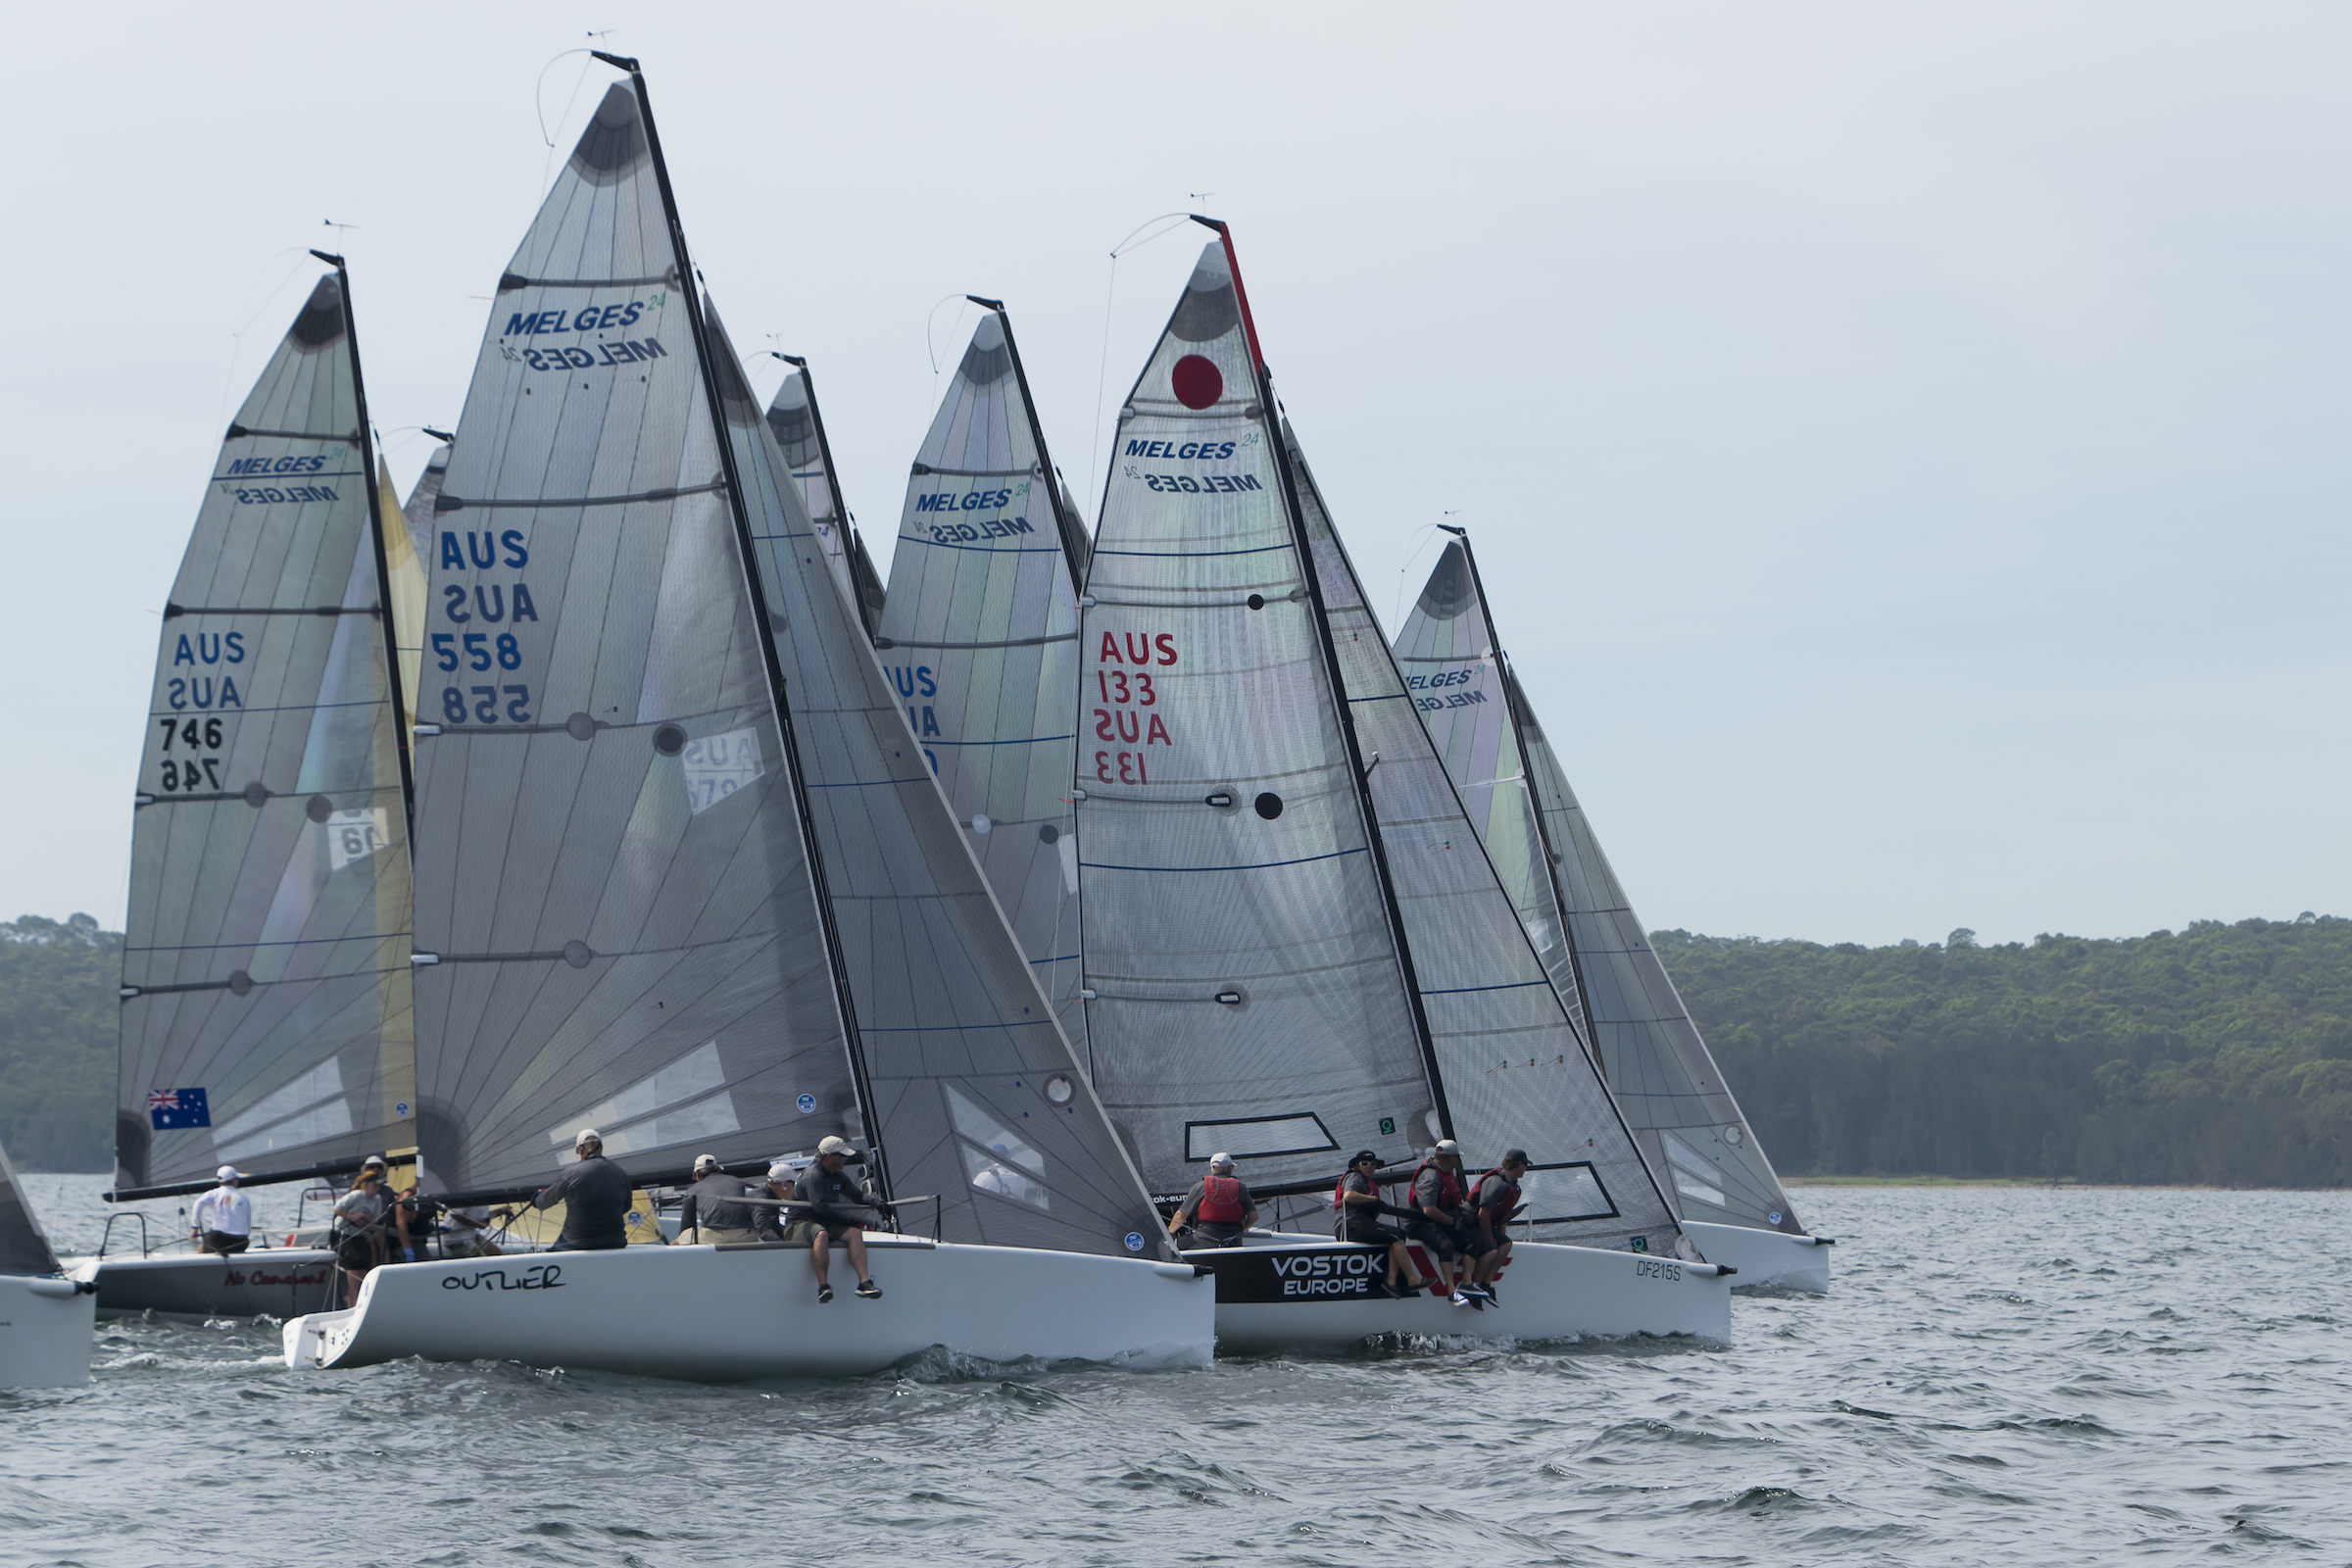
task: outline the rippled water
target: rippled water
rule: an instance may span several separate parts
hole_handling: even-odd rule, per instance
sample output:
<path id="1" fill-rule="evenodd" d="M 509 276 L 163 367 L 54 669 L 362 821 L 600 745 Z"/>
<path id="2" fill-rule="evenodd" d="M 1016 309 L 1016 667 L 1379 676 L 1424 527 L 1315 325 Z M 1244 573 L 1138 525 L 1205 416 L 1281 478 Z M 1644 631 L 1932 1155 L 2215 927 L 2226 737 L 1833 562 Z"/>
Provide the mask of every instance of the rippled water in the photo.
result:
<path id="1" fill-rule="evenodd" d="M 625 1564 L 967 1563 L 1877 1563 L 2352 1562 L 2351 1195 L 1838 1189 L 1805 1194 L 1807 1219 L 1842 1240 L 1833 1297 L 1737 1299 L 1731 1349 L 1634 1345 L 1419 1348 L 1324 1358 L 1233 1360 L 1188 1374 L 913 1365 L 866 1380 L 716 1388 L 480 1364 L 288 1374 L 270 1326 L 103 1323 L 95 1385 L 77 1393 L 0 1396 L 0 1560 L 13 1564 Z M 39 1179 L 62 1242 L 89 1232 L 96 1179 Z"/>

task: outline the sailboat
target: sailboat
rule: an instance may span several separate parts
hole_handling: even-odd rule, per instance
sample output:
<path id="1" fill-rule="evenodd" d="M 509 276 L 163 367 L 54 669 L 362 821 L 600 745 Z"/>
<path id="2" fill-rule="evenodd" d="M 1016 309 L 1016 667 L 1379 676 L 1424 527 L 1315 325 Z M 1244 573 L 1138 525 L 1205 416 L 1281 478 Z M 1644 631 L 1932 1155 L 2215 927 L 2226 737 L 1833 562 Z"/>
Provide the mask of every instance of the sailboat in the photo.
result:
<path id="1" fill-rule="evenodd" d="M 1146 1190 L 1118 1145 L 920 758 L 851 602 L 818 551 L 792 472 L 696 284 L 637 63 L 600 54 L 629 77 L 607 93 L 503 277 L 436 508 L 425 698 L 418 726 L 417 1098 L 423 1158 L 458 1200 L 541 1183 L 586 1124 L 639 1180 L 680 1178 L 701 1152 L 733 1163 L 849 1139 L 903 1228 L 870 1238 L 880 1300 L 818 1301 L 805 1245 L 652 1247 L 376 1268 L 350 1308 L 286 1325 L 290 1366 L 356 1366 L 411 1354 L 711 1379 L 871 1371 L 935 1347 L 981 1357 L 1195 1363 L 1212 1347 L 1213 1287 L 1160 1245 Z"/>
<path id="2" fill-rule="evenodd" d="M 869 634 L 880 619 L 885 588 L 840 496 L 833 462 L 810 371 L 805 358 L 777 353 L 774 357 L 793 367 L 770 401 L 765 419 L 790 468 L 811 524 L 812 536 L 848 595 L 858 609 L 860 621 Z"/>
<path id="3" fill-rule="evenodd" d="M 1084 576 L 1089 547 L 1083 527 L 1063 497 L 1037 419 L 1007 315 L 1000 302 L 974 298 L 988 313 L 981 318 L 912 465 L 877 645 L 924 754 L 1074 1047 L 1086 1051 L 1078 906 L 1078 845 L 1070 785 L 1076 751 L 1077 584 Z"/>
<path id="4" fill-rule="evenodd" d="M 1531 936 L 1562 995 L 1580 997 L 1603 1073 L 1652 1167 L 1666 1174 L 1684 1228 L 1709 1258 L 1736 1265 L 1740 1289 L 1828 1290 L 1830 1239 L 1808 1234 L 1650 944 L 1529 706 L 1495 632 L 1466 532 L 1448 527 L 1452 535 L 1394 645 L 1424 721 Z"/>
<path id="5" fill-rule="evenodd" d="M 1260 1197 L 1329 1192 L 1359 1145 L 1396 1170 L 1443 1138 L 1458 1139 L 1473 1173 L 1520 1146 L 1534 1160 L 1504 1304 L 1473 1314 L 1434 1298 L 1390 1297 L 1380 1250 L 1293 1233 L 1256 1233 L 1243 1249 L 1187 1254 L 1216 1268 L 1221 1349 L 1339 1343 L 1389 1331 L 1547 1337 L 1647 1333 L 1729 1339 L 1728 1273 L 1690 1247 L 1600 1081 L 1433 753 L 1274 397 L 1228 232 L 1217 229 L 1125 405 L 1080 611 L 1078 810 L 1087 1009 L 1097 1087 L 1157 1193 L 1183 1194 L 1215 1153 L 1230 1152 Z"/>
<path id="6" fill-rule="evenodd" d="M 97 1286 L 92 1280 L 68 1277 L 29 1203 L 4 1148 L 0 1148 L 0 1390 L 71 1386 L 87 1382 L 92 1351 Z"/>
<path id="7" fill-rule="evenodd" d="M 415 1069 L 410 966 L 410 772 L 394 609 L 422 600 L 409 539 L 381 496 L 343 260 L 316 252 L 328 265 L 227 430 L 164 616 L 135 808 L 122 996 L 116 1200 L 192 1194 L 212 1187 L 216 1166 L 258 1167 L 255 1180 L 294 1180 L 354 1169 L 366 1153 L 415 1143 Z M 179 1252 L 75 1261 L 76 1273 L 96 1277 L 102 1309 L 202 1316 L 298 1312 L 317 1306 L 333 1275 L 327 1251 L 285 1248 L 225 1257 Z"/>

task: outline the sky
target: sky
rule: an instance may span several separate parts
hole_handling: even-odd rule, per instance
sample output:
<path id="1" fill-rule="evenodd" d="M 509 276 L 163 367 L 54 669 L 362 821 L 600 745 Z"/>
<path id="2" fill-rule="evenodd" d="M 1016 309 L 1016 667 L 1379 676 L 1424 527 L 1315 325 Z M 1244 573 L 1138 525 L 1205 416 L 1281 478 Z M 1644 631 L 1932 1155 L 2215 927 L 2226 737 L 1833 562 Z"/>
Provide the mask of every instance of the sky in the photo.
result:
<path id="1" fill-rule="evenodd" d="M 690 243 L 740 348 L 808 357 L 852 512 L 887 557 L 909 463 L 984 294 L 1007 302 L 1050 443 L 1090 516 L 1099 501 L 1107 423 L 1181 289 L 1204 231 L 1152 219 L 1204 210 L 1230 221 L 1267 360 L 1358 568 L 1391 627 L 1435 562 L 1440 520 L 1469 528 L 1506 645 L 1639 912 L 1651 927 L 1862 943 L 2134 934 L 2203 919 L 2352 911 L 2346 430 L 2352 429 L 2352 98 L 2341 90 L 2352 14 L 2324 5 L 1245 5 L 1168 7 L 419 4 L 374 13 L 307 6 L 40 8 L 12 21 L 2 270 L 16 313 L 0 422 L 12 472 L 0 627 L 12 766 L 0 770 L 0 914 L 124 916 L 131 809 L 161 612 L 225 424 L 319 271 L 310 246 L 347 253 L 371 411 L 403 491 L 460 410 L 496 279 L 607 80 L 585 46 L 641 56 Z"/>

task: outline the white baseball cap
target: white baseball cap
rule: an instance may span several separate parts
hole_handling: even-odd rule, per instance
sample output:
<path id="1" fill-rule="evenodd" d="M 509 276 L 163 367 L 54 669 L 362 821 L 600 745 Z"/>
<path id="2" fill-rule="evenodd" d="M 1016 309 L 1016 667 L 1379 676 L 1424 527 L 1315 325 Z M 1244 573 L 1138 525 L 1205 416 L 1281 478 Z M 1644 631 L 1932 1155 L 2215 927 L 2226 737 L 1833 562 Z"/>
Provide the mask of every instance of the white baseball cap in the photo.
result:
<path id="1" fill-rule="evenodd" d="M 1234 1157 L 1228 1152 L 1221 1152 L 1213 1154 L 1209 1162 L 1211 1169 L 1233 1169 L 1235 1165 Z"/>
<path id="2" fill-rule="evenodd" d="M 821 1141 L 817 1151 L 819 1157 L 835 1154 L 851 1154 L 855 1152 L 853 1146 L 845 1140 L 836 1136 L 828 1136 Z"/>
<path id="3" fill-rule="evenodd" d="M 721 1162 L 713 1155 L 706 1153 L 697 1157 L 693 1165 L 693 1171 L 698 1177 L 707 1170 L 720 1169 Z"/>
<path id="4" fill-rule="evenodd" d="M 216 1171 L 217 1179 L 224 1181 L 238 1179 L 240 1174 L 234 1165 L 224 1164 Z"/>
<path id="5" fill-rule="evenodd" d="M 601 1134 L 594 1128 L 584 1128 L 579 1131 L 575 1138 L 574 1145 L 575 1151 L 591 1143 L 602 1144 Z"/>
<path id="6" fill-rule="evenodd" d="M 767 1179 L 772 1182 L 791 1182 L 796 1180 L 796 1173 L 788 1160 L 779 1159 L 771 1163 L 767 1173 Z"/>
<path id="7" fill-rule="evenodd" d="M 1458 1157 L 1460 1152 L 1458 1143 L 1450 1138 L 1437 1142 L 1432 1151 L 1433 1155 L 1453 1155 Z"/>

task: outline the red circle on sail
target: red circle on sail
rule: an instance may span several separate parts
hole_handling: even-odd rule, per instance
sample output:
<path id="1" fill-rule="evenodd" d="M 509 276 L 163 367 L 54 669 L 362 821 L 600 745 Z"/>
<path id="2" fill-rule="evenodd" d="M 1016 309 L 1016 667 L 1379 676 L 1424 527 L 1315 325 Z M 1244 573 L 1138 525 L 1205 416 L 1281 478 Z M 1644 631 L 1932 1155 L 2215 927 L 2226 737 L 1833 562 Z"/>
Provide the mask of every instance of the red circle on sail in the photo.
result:
<path id="1" fill-rule="evenodd" d="M 1171 385 L 1177 399 L 1188 408 L 1196 410 L 1206 409 L 1218 401 L 1223 394 L 1223 377 L 1216 365 L 1207 358 L 1198 355 L 1188 355 L 1177 362 L 1171 370 Z"/>

